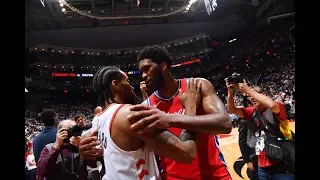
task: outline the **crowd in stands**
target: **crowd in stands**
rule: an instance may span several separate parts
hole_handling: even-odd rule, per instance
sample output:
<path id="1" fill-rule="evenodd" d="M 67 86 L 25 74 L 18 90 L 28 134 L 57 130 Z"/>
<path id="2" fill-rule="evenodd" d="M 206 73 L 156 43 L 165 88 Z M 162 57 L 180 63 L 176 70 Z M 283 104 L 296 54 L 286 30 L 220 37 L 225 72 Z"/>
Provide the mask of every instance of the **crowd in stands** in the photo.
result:
<path id="1" fill-rule="evenodd" d="M 203 62 L 201 66 L 194 65 L 186 71 L 172 71 L 177 78 L 182 78 L 186 76 L 198 76 L 207 78 L 212 81 L 218 94 L 222 100 L 226 103 L 227 90 L 225 86 L 224 78 L 228 77 L 234 72 L 241 73 L 244 78 L 251 84 L 259 84 L 266 88 L 267 94 L 274 99 L 284 103 L 289 115 L 295 114 L 295 103 L 294 99 L 295 89 L 295 65 L 294 50 L 290 41 L 287 28 L 283 28 L 278 31 L 270 30 L 264 31 L 251 31 L 243 35 L 239 42 L 232 43 L 210 58 L 210 62 Z M 43 109 L 50 108 L 54 109 L 58 115 L 58 120 L 69 119 L 73 119 L 76 115 L 80 114 L 85 116 L 88 123 L 93 117 L 93 110 L 96 105 L 88 102 L 79 102 L 75 103 L 73 102 L 68 104 L 54 103 L 50 102 L 40 106 L 35 103 L 27 103 L 25 109 L 26 135 L 29 139 L 35 136 L 42 128 L 38 120 L 39 114 Z M 77 80 L 68 84 L 64 84 L 58 81 L 43 79 L 36 80 L 31 78 L 26 78 L 25 84 L 30 93 L 33 90 L 54 90 L 67 88 L 68 89 L 92 89 L 92 78 Z M 132 78 L 131 83 L 134 85 L 136 93 L 141 100 L 141 93 L 139 87 L 140 80 L 140 75 L 130 76 Z M 242 106 L 243 98 L 239 93 L 235 95 L 236 106 Z M 250 59 L 250 62 L 243 62 L 247 59 Z"/>
<path id="2" fill-rule="evenodd" d="M 26 104 L 25 113 L 25 123 L 26 121 L 25 129 L 26 137 L 30 140 L 42 130 L 44 126 L 42 126 L 39 120 L 40 114 L 44 109 L 54 109 L 57 113 L 57 118 L 58 122 L 62 120 L 69 119 L 74 119 L 76 115 L 82 115 L 86 118 L 86 123 L 90 123 L 93 118 L 93 113 L 94 105 L 84 101 L 84 102 L 77 104 L 73 103 L 65 104 L 56 104 L 48 103 L 40 108 L 38 104 L 37 103 L 31 102 Z"/>
<path id="3" fill-rule="evenodd" d="M 295 104 L 294 100 L 295 86 L 294 76 L 295 66 L 294 62 L 288 63 L 284 60 L 282 61 L 280 60 L 275 63 L 273 67 L 269 67 L 260 72 L 260 74 L 253 74 L 248 76 L 248 82 L 254 84 L 258 83 L 265 87 L 268 94 L 270 96 L 275 100 L 280 101 L 284 103 L 286 108 L 289 115 L 295 114 Z M 42 110 L 48 108 L 53 109 L 57 112 L 58 120 L 68 119 L 72 119 L 79 114 L 84 115 L 88 123 L 92 120 L 93 116 L 93 110 L 95 106 L 87 102 L 83 102 L 77 104 L 73 103 L 65 104 L 54 104 L 48 103 L 40 108 L 37 104 L 33 103 L 28 103 L 25 110 L 26 132 L 26 136 L 30 139 L 36 135 L 42 128 L 38 118 Z M 227 92 L 222 83 L 221 88 L 217 88 L 216 90 L 221 99 L 226 103 Z M 243 98 L 242 94 L 236 93 L 234 97 L 237 106 L 242 106 Z"/>

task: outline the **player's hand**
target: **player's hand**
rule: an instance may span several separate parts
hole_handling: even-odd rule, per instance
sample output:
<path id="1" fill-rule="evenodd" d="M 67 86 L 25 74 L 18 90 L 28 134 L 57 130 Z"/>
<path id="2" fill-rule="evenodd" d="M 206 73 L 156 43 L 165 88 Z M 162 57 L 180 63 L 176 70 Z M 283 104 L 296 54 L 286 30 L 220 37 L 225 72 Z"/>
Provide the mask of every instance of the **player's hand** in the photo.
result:
<path id="1" fill-rule="evenodd" d="M 63 143 L 64 139 L 68 138 L 68 133 L 65 128 L 60 128 L 62 129 L 59 129 L 56 135 L 56 139 L 55 143 L 54 148 L 59 149 L 60 149 L 60 148 Z"/>
<path id="2" fill-rule="evenodd" d="M 166 129 L 169 128 L 169 122 L 170 120 L 169 115 L 161 111 L 155 107 L 150 106 L 141 104 L 137 105 L 134 105 L 129 109 L 134 112 L 127 117 L 131 125 L 131 129 L 139 134 L 145 133 L 149 131 L 154 128 Z"/>
<path id="3" fill-rule="evenodd" d="M 98 145 L 101 145 L 100 141 L 99 143 L 97 136 L 96 138 L 97 131 L 94 131 L 91 136 L 83 138 L 80 142 L 79 149 L 79 153 L 85 161 L 86 160 L 95 160 L 100 157 L 103 156 L 103 148 L 97 148 Z"/>
<path id="4" fill-rule="evenodd" d="M 186 113 L 189 109 L 190 110 L 196 111 L 196 109 L 200 103 L 202 99 L 201 98 L 201 81 L 198 79 L 190 78 L 187 85 L 187 89 L 186 89 L 185 93 L 182 93 L 181 89 L 179 89 L 179 93 L 178 96 L 180 101 L 182 105 L 186 110 Z"/>

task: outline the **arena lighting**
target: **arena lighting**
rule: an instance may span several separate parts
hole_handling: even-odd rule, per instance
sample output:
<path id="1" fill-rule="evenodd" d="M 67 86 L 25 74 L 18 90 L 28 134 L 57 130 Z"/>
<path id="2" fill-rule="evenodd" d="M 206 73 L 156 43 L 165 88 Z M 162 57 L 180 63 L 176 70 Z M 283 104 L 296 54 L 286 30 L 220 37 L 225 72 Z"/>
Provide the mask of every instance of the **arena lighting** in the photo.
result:
<path id="1" fill-rule="evenodd" d="M 29 92 L 28 91 L 25 87 L 25 92 Z"/>
<path id="2" fill-rule="evenodd" d="M 169 66 L 171 67 L 174 68 L 172 67 L 177 67 L 185 65 L 197 63 L 201 62 L 201 60 L 199 59 L 195 59 L 187 61 L 180 63 Z"/>
<path id="3" fill-rule="evenodd" d="M 231 40 L 229 40 L 229 44 L 230 43 L 234 41 L 236 41 L 236 38 L 235 38 Z"/>
<path id="4" fill-rule="evenodd" d="M 106 16 L 97 16 L 84 10 L 81 10 L 75 7 L 71 4 L 67 2 L 64 0 L 60 0 L 59 3 L 63 3 L 65 7 L 67 7 L 69 10 L 74 12 L 80 15 L 85 16 L 89 18 L 101 20 L 118 20 L 123 19 L 121 20 L 137 18 L 141 19 L 145 19 L 158 18 L 167 17 L 184 11 L 185 10 L 185 6 L 182 6 L 182 7 L 172 11 L 165 13 L 161 14 L 149 15 L 142 15 L 118 16 L 114 17 Z M 196 0 L 191 0 L 194 1 Z M 140 3 L 140 0 L 139 1 Z"/>
<path id="5" fill-rule="evenodd" d="M 54 77 L 92 77 L 95 76 L 91 73 L 84 73 L 80 74 L 72 73 L 51 73 L 51 76 Z"/>
<path id="6" fill-rule="evenodd" d="M 204 0 L 204 2 L 207 12 L 208 15 L 211 15 L 214 10 L 215 12 L 216 7 L 217 9 L 217 4 L 216 0 Z"/>
<path id="7" fill-rule="evenodd" d="M 44 0 L 40 0 L 40 1 L 43 6 L 44 7 L 45 7 Z"/>
<path id="8" fill-rule="evenodd" d="M 192 5 L 193 4 L 198 0 L 190 0 L 187 6 L 186 7 L 187 12 L 188 11 Z"/>

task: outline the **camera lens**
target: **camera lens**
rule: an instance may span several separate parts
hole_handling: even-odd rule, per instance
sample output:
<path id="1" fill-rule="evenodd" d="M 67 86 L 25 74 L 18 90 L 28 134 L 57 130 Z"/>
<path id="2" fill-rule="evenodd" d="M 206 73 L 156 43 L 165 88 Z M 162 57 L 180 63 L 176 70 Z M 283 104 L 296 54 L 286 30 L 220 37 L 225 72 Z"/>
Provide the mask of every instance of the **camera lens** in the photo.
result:
<path id="1" fill-rule="evenodd" d="M 72 136 L 80 136 L 82 134 L 83 128 L 81 126 L 77 125 L 73 127 L 73 131 Z"/>

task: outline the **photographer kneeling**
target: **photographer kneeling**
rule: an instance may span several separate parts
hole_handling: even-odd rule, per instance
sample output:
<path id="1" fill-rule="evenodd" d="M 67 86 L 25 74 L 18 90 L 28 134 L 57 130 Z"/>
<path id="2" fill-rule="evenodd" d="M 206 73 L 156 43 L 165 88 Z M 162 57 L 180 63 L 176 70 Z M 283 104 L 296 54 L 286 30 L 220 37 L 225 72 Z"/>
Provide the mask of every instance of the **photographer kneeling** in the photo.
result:
<path id="1" fill-rule="evenodd" d="M 44 177 L 48 180 L 87 180 L 87 174 L 86 165 L 83 161 L 81 157 L 78 153 L 78 149 L 80 142 L 81 138 L 82 128 L 78 125 L 76 125 L 76 122 L 71 120 L 64 120 L 59 123 L 58 127 L 58 131 L 56 137 L 56 142 L 48 144 L 44 147 L 41 153 L 38 163 L 38 168 L 37 175 Z M 98 176 L 94 179 L 101 179 L 98 171 L 96 173 L 92 173 L 92 176 Z"/>
<path id="2" fill-rule="evenodd" d="M 256 154 L 258 157 L 258 172 L 259 180 L 291 180 L 295 179 L 294 171 L 292 169 L 293 164 L 288 161 L 288 149 L 284 148 L 282 144 L 285 139 L 280 130 L 280 121 L 286 121 L 286 112 L 283 104 L 274 101 L 266 95 L 262 88 L 258 86 L 249 87 L 246 82 L 247 81 L 240 82 L 240 77 L 230 77 L 225 79 L 228 90 L 227 107 L 229 112 L 234 114 L 243 119 L 248 120 L 248 133 L 247 144 L 251 147 L 255 148 Z M 236 107 L 233 97 L 233 90 L 237 90 L 248 95 L 254 107 L 244 108 L 240 108 Z M 290 150 L 294 152 L 294 148 Z"/>

